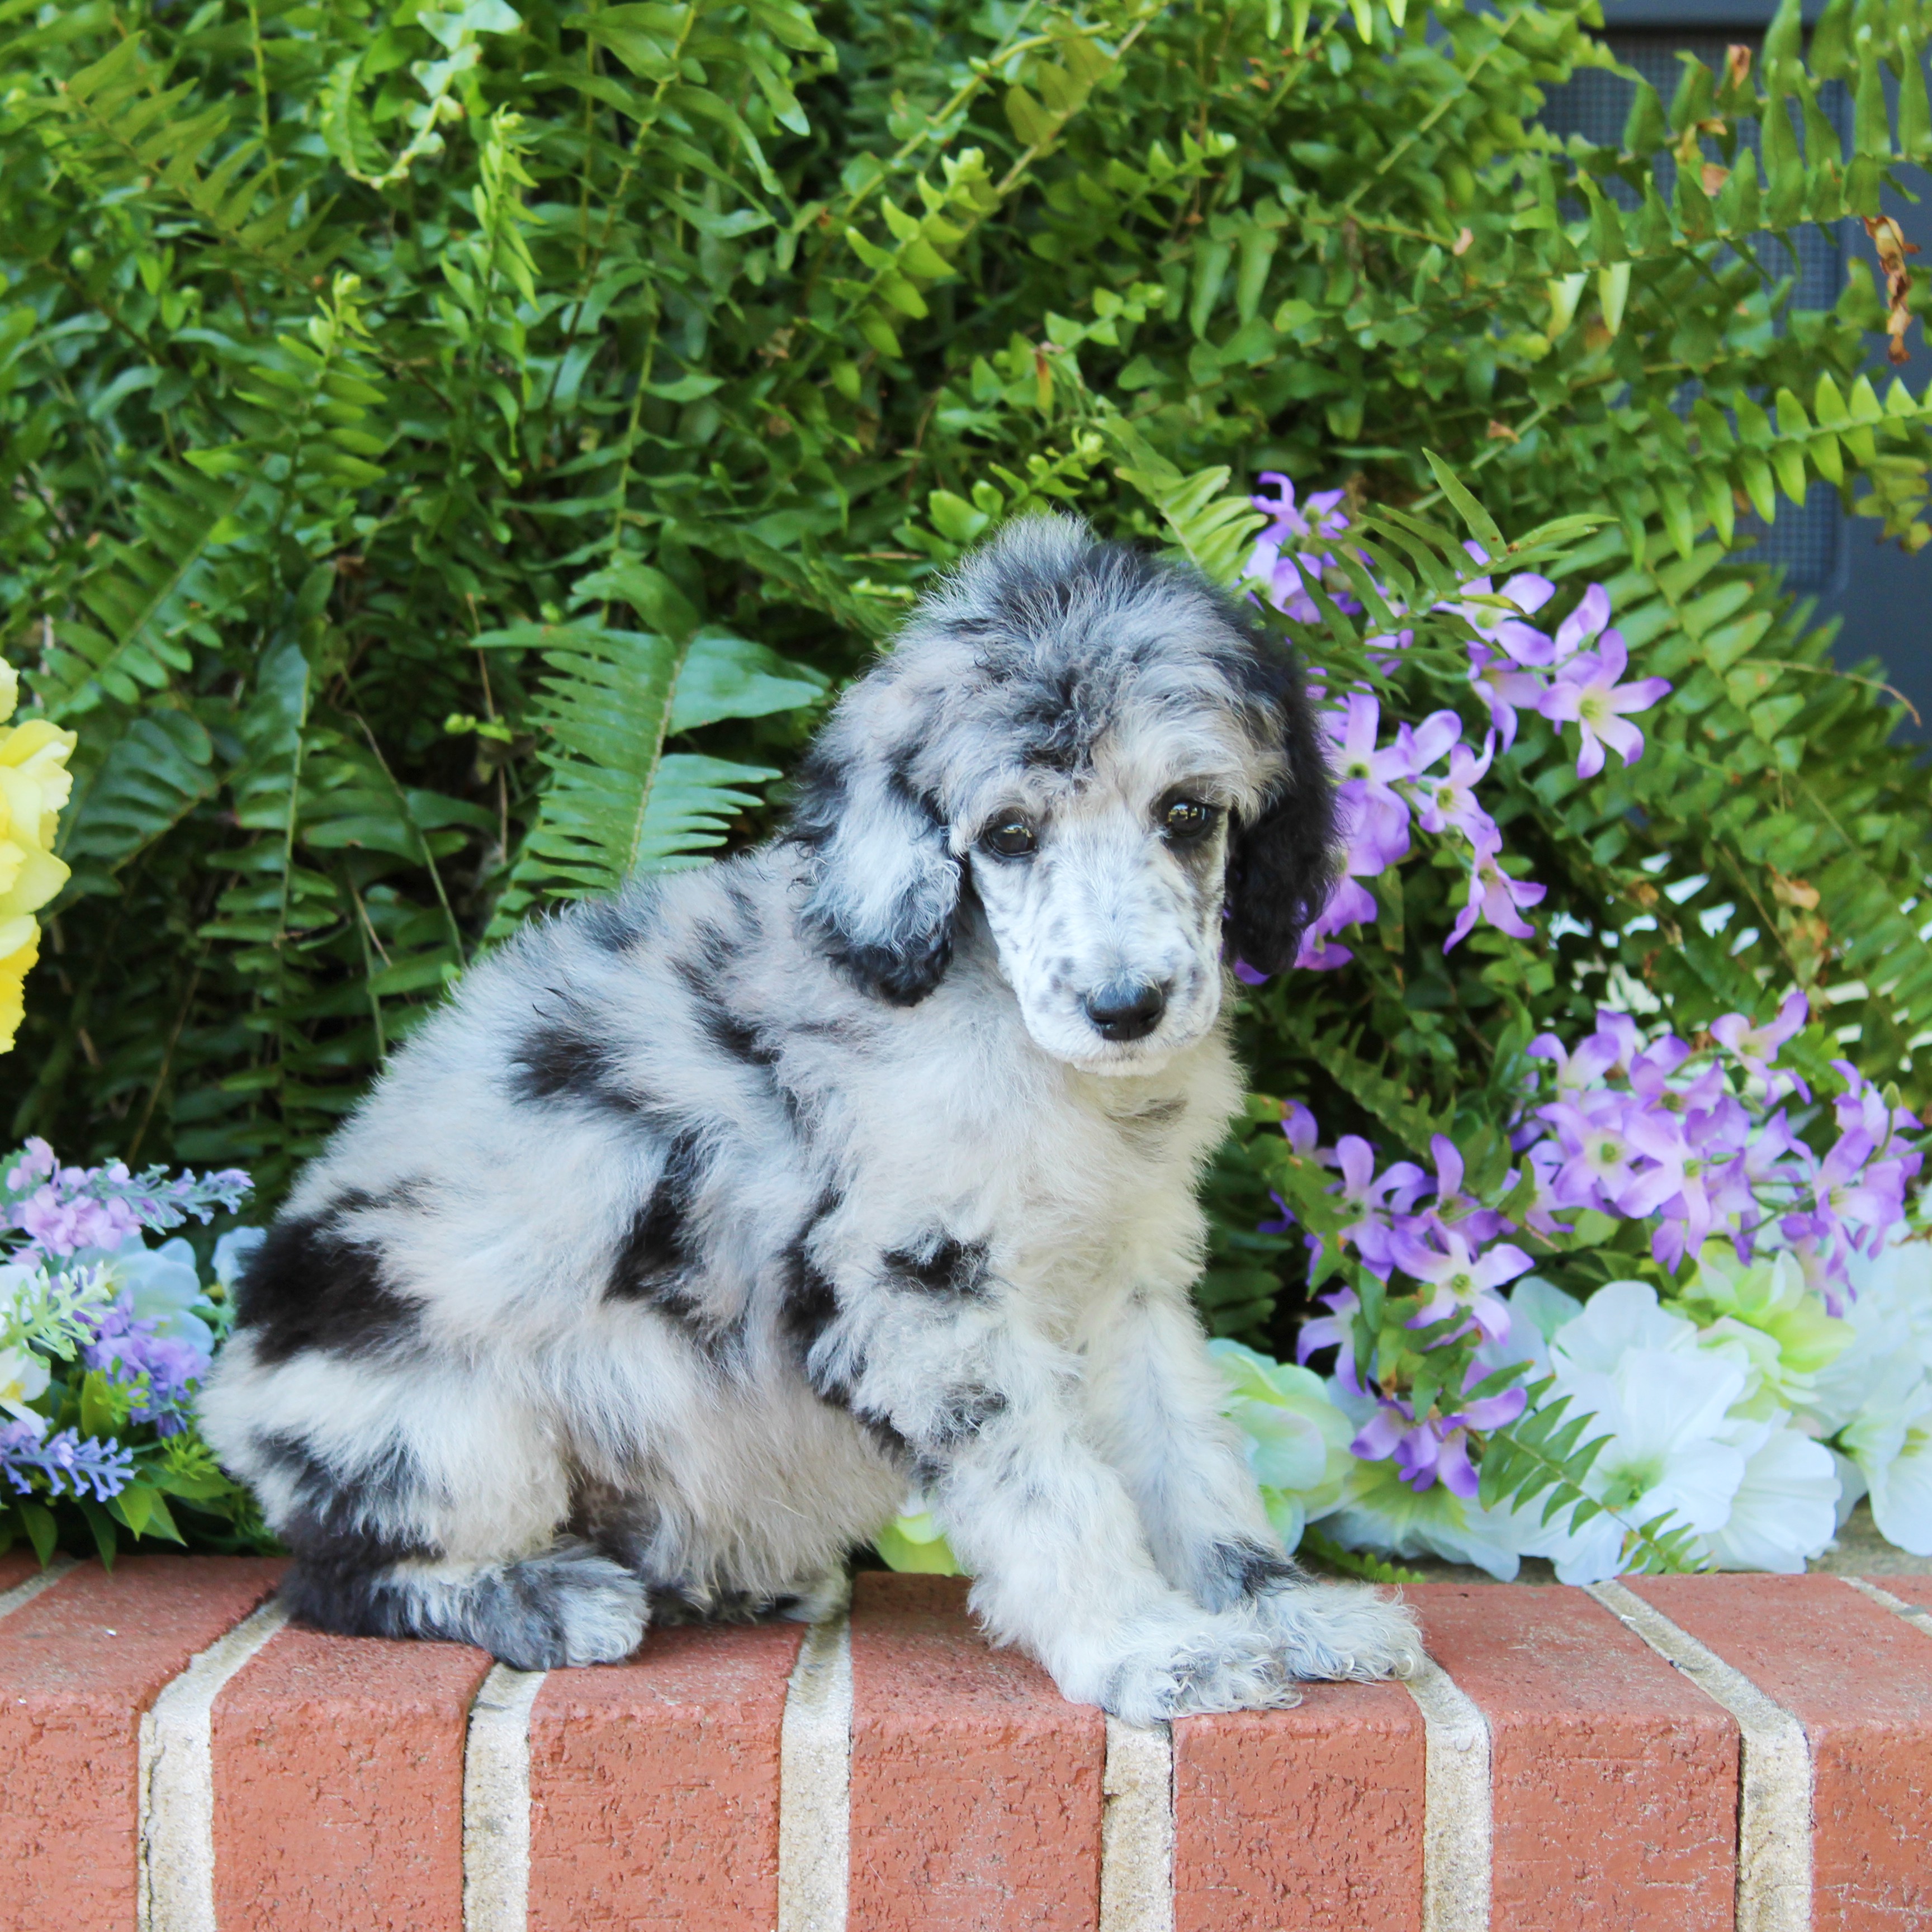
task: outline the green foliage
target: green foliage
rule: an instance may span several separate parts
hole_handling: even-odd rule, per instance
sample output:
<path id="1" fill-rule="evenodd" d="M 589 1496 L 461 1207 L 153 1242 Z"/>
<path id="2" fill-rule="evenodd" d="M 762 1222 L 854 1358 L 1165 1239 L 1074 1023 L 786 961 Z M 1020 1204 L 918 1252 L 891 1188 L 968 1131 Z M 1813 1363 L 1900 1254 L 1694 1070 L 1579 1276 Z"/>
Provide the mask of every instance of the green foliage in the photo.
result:
<path id="1" fill-rule="evenodd" d="M 1004 516 L 1058 506 L 1233 576 L 1257 525 L 1245 496 L 1262 470 L 1346 489 L 1368 566 L 1338 558 L 1365 614 L 1323 595 L 1310 657 L 1387 689 L 1364 638 L 1388 627 L 1374 583 L 1418 610 L 1468 594 L 1464 536 L 1558 580 L 1558 616 L 1592 580 L 1607 584 L 1634 669 L 1674 680 L 1640 764 L 1580 783 L 1558 730 L 1532 716 L 1485 785 L 1510 848 L 1550 888 L 1533 944 L 1484 930 L 1444 955 L 1462 884 L 1448 850 L 1378 883 L 1381 917 L 1348 969 L 1258 988 L 1240 1022 L 1258 1086 L 1406 1152 L 1508 1120 L 1532 1035 L 1577 1028 L 1603 998 L 1662 1006 L 1686 1035 L 1724 1010 L 1766 1013 L 1794 980 L 1830 1014 L 1793 1052 L 1808 1072 L 1840 1050 L 1926 1102 L 1932 966 L 1922 944 L 1928 797 L 1872 667 L 1851 670 L 1744 548 L 1753 527 L 1822 479 L 1892 540 L 1928 540 L 1924 393 L 1864 373 L 1888 305 L 1860 258 L 1830 310 L 1796 310 L 1789 238 L 1800 224 L 1876 213 L 1887 163 L 1932 146 L 1915 78 L 1887 129 L 1876 62 L 1916 77 L 1927 9 L 1857 0 L 1803 44 L 1789 4 L 1749 73 L 1690 68 L 1671 104 L 1641 88 L 1620 147 L 1558 141 L 1534 124 L 1546 88 L 1607 59 L 1576 0 L 1471 10 L 1451 0 L 825 4 L 760 0 L 371 8 L 354 0 L 38 9 L 0 0 L 0 639 L 49 712 L 82 734 L 63 853 L 74 868 L 7 1073 L 14 1123 L 68 1154 L 246 1162 L 270 1201 L 465 962 L 535 906 L 762 836 L 818 709 L 941 569 Z M 1280 1137 L 1258 1115 L 1216 1172 L 1215 1325 L 1281 1346 L 1304 1287 L 1298 1241 L 1256 1234 Z M 1448 704 L 1479 724 L 1456 619 L 1415 620 L 1403 715 Z M 1831 74 L 1862 101 L 1849 154 L 1816 105 Z"/>

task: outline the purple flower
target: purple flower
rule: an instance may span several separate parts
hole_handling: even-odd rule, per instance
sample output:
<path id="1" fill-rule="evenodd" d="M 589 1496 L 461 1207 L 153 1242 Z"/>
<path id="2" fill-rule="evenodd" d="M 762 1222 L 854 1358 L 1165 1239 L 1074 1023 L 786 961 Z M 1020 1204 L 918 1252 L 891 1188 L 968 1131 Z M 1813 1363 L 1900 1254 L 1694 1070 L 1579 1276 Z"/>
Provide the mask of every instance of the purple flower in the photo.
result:
<path id="1" fill-rule="evenodd" d="M 1465 908 L 1458 916 L 1443 949 L 1445 952 L 1462 941 L 1480 918 L 1514 937 L 1526 938 L 1534 936 L 1534 928 L 1521 918 L 1517 908 L 1539 903 L 1547 890 L 1540 884 L 1512 878 L 1501 869 L 1497 852 L 1478 848 L 1474 856 Z"/>
<path id="2" fill-rule="evenodd" d="M 1294 1100 L 1284 1102 L 1281 1130 L 1297 1154 L 1305 1158 L 1318 1155 L 1318 1130 L 1315 1116 L 1306 1105 Z"/>
<path id="3" fill-rule="evenodd" d="M 1546 661 L 1562 664 L 1574 655 L 1585 643 L 1597 638 L 1610 622 L 1612 613 L 1606 590 L 1600 584 L 1589 585 L 1576 609 L 1562 622 L 1555 638 L 1552 658 Z"/>
<path id="4" fill-rule="evenodd" d="M 95 1500 L 106 1502 L 127 1486 L 134 1473 L 132 1452 L 111 1438 L 86 1438 L 71 1429 L 45 1436 L 43 1419 L 34 1416 L 0 1426 L 0 1468 L 18 1494 L 32 1492 L 32 1475 L 41 1477 L 52 1496 L 92 1496 Z"/>
<path id="5" fill-rule="evenodd" d="M 186 1426 L 188 1399 L 192 1387 L 208 1370 L 210 1358 L 188 1340 L 158 1336 L 156 1322 L 135 1318 L 131 1298 L 124 1294 L 98 1316 L 96 1339 L 82 1350 L 86 1366 L 102 1371 L 118 1383 L 143 1384 L 143 1391 L 130 1412 L 130 1421 L 154 1423 L 160 1435 L 172 1435 Z"/>
<path id="6" fill-rule="evenodd" d="M 1338 881 L 1322 911 L 1304 932 L 1294 964 L 1305 970 L 1326 970 L 1347 964 L 1354 956 L 1349 950 L 1328 943 L 1344 929 L 1376 920 L 1378 910 L 1374 898 L 1354 878 L 1346 875 Z"/>
<path id="7" fill-rule="evenodd" d="M 1642 733 L 1621 714 L 1646 710 L 1672 688 L 1668 680 L 1654 676 L 1626 686 L 1619 682 L 1628 664 L 1628 654 L 1620 635 L 1613 631 L 1604 634 L 1599 651 L 1579 655 L 1563 665 L 1557 677 L 1538 700 L 1538 709 L 1552 722 L 1576 722 L 1582 741 L 1576 769 L 1579 778 L 1594 777 L 1604 767 L 1605 744 L 1618 752 L 1626 766 L 1638 760 L 1645 748 Z"/>
<path id="8" fill-rule="evenodd" d="M 1472 642 L 1467 646 L 1470 667 L 1468 676 L 1488 704 L 1492 728 L 1498 733 L 1502 748 L 1506 750 L 1513 746 L 1517 730 L 1519 710 L 1535 710 L 1546 688 L 1545 680 L 1516 667 L 1505 653 L 1481 642 Z"/>
<path id="9" fill-rule="evenodd" d="M 1466 1313 L 1488 1340 L 1501 1342 L 1510 1332 L 1510 1311 L 1494 1291 L 1534 1266 L 1531 1258 L 1512 1244 L 1498 1244 L 1478 1257 L 1459 1231 L 1448 1228 L 1441 1231 L 1442 1250 L 1429 1247 L 1403 1232 L 1391 1238 L 1391 1253 L 1402 1270 L 1433 1291 L 1406 1326 L 1418 1329 Z"/>
<path id="10" fill-rule="evenodd" d="M 1489 772 L 1496 744 L 1493 730 L 1486 738 L 1480 756 L 1460 741 L 1450 748 L 1448 774 L 1440 780 L 1418 782 L 1426 788 L 1424 802 L 1418 813 L 1418 821 L 1426 831 L 1438 834 L 1453 829 L 1462 833 L 1473 846 L 1498 848 L 1501 842 L 1497 826 L 1475 800 L 1474 786 Z"/>
<path id="11" fill-rule="evenodd" d="M 1416 1420 L 1411 1404 L 1400 1398 L 1382 1396 L 1379 1408 L 1350 1444 L 1352 1453 L 1364 1460 L 1395 1458 L 1402 1482 L 1420 1493 L 1439 1480 L 1453 1493 L 1468 1499 L 1478 1492 L 1479 1477 L 1467 1454 L 1470 1431 L 1505 1426 L 1522 1414 L 1528 1398 L 1520 1387 L 1472 1402 L 1456 1413 Z"/>
<path id="12" fill-rule="evenodd" d="M 1336 800 L 1351 832 L 1348 871 L 1358 877 L 1373 876 L 1405 858 L 1408 849 L 1408 806 L 1394 786 L 1415 776 L 1413 740 L 1406 749 L 1400 735 L 1394 746 L 1377 750 L 1380 706 L 1373 696 L 1356 692 L 1348 696 L 1342 709 L 1321 713 L 1322 723 L 1336 748 L 1331 759 L 1339 779 Z"/>
<path id="13" fill-rule="evenodd" d="M 1333 1346 L 1339 1348 L 1335 1370 L 1338 1380 L 1352 1393 L 1361 1394 L 1354 1364 L 1352 1318 L 1360 1304 L 1354 1290 L 1346 1288 L 1318 1298 L 1331 1312 L 1304 1322 L 1298 1337 L 1297 1361 L 1304 1365 L 1319 1349 Z"/>
<path id="14" fill-rule="evenodd" d="M 1553 1102 L 1538 1111 L 1555 1129 L 1566 1160 L 1553 1178 L 1552 1191 L 1556 1204 L 1565 1208 L 1588 1207 L 1606 1214 L 1616 1211 L 1616 1204 L 1634 1179 L 1630 1163 L 1637 1156 L 1623 1129 L 1628 1102 L 1620 1096 L 1598 1092 L 1574 1101 Z"/>
<path id="15" fill-rule="evenodd" d="M 1801 992 L 1794 991 L 1785 997 L 1775 1020 L 1754 1029 L 1742 1013 L 1724 1014 L 1712 1022 L 1709 1031 L 1748 1073 L 1761 1080 L 1772 1082 L 1771 1068 L 1782 1045 L 1802 1030 L 1808 1016 L 1808 1001 Z M 1792 1082 L 1808 1102 L 1810 1089 L 1794 1074 L 1786 1074 L 1781 1077 Z"/>
<path id="16" fill-rule="evenodd" d="M 1687 1252 L 1695 1252 L 1713 1226 L 1717 1214 L 1709 1196 L 1706 1163 L 1685 1138 L 1682 1122 L 1668 1112 L 1654 1106 L 1632 1107 L 1626 1117 L 1625 1134 L 1630 1144 L 1654 1165 L 1639 1173 L 1618 1201 L 1618 1210 L 1630 1218 L 1643 1218 L 1657 1213 L 1663 1216 L 1652 1235 L 1652 1252 L 1660 1265 L 1673 1269 Z"/>

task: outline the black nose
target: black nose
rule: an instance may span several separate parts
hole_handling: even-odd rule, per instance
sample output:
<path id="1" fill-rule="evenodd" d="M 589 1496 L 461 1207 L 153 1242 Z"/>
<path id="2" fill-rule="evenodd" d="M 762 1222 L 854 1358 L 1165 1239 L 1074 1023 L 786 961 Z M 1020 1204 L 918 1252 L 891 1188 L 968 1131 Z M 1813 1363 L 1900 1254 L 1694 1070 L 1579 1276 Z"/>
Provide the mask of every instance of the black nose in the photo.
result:
<path id="1" fill-rule="evenodd" d="M 1157 1026 L 1166 1006 L 1167 989 L 1165 986 L 1121 980 L 1107 983 L 1085 997 L 1083 1005 L 1091 1023 L 1102 1037 L 1111 1041 L 1131 1041 L 1144 1037 Z"/>

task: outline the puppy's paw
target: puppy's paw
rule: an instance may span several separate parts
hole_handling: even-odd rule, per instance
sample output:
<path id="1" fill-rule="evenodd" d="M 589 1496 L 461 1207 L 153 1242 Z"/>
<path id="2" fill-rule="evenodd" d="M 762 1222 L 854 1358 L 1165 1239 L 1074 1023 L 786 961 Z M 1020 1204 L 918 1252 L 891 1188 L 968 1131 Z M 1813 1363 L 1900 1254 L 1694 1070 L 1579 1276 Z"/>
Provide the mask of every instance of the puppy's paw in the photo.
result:
<path id="1" fill-rule="evenodd" d="M 1129 1722 L 1144 1723 L 1196 1714 L 1286 1707 L 1300 1702 L 1300 1694 L 1273 1648 L 1260 1634 L 1233 1619 L 1210 1618 L 1143 1642 L 1112 1661 L 1096 1693 L 1080 1700 L 1097 1702 L 1114 1715 Z"/>
<path id="2" fill-rule="evenodd" d="M 486 1612 L 488 1628 L 476 1639 L 513 1668 L 544 1669 L 619 1661 L 632 1654 L 642 1640 L 649 1617 L 648 1598 L 641 1580 L 617 1564 L 581 1546 L 566 1546 L 509 1565 L 502 1575 L 504 1587 Z"/>
<path id="3" fill-rule="evenodd" d="M 1424 1651 L 1413 1612 L 1403 1603 L 1368 1584 L 1297 1582 L 1257 1594 L 1251 1601 L 1256 1623 L 1286 1671 L 1295 1678 L 1371 1682 L 1412 1676 L 1420 1667 Z"/>

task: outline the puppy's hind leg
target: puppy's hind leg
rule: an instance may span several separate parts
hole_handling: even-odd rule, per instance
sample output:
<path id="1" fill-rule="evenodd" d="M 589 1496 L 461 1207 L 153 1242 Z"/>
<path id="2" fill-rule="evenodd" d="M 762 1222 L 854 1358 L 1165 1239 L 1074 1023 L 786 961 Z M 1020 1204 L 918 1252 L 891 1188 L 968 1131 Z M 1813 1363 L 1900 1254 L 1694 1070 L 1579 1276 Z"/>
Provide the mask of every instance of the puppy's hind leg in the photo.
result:
<path id="1" fill-rule="evenodd" d="M 641 1580 L 586 1544 L 566 1540 L 535 1554 L 497 1562 L 452 1561 L 428 1552 L 401 1554 L 360 1538 L 296 1546 L 295 1562 L 281 1591 L 292 1616 L 319 1628 L 347 1634 L 437 1639 L 474 1645 L 516 1669 L 536 1670 L 621 1660 L 638 1648 L 648 1621 L 648 1600 Z"/>
<path id="2" fill-rule="evenodd" d="M 643 1580 L 586 1541 L 566 1535 L 532 1551 L 544 1533 L 540 1522 L 524 1526 L 524 1546 L 479 1555 L 475 1525 L 457 1536 L 411 1456 L 397 1446 L 353 1468 L 334 1465 L 284 1436 L 267 1445 L 272 1474 L 264 1490 L 283 1507 L 271 1507 L 271 1518 L 294 1557 L 281 1593 L 292 1615 L 318 1628 L 342 1634 L 435 1639 L 473 1644 L 514 1667 L 533 1670 L 619 1660 L 637 1648 L 649 1616 Z"/>

